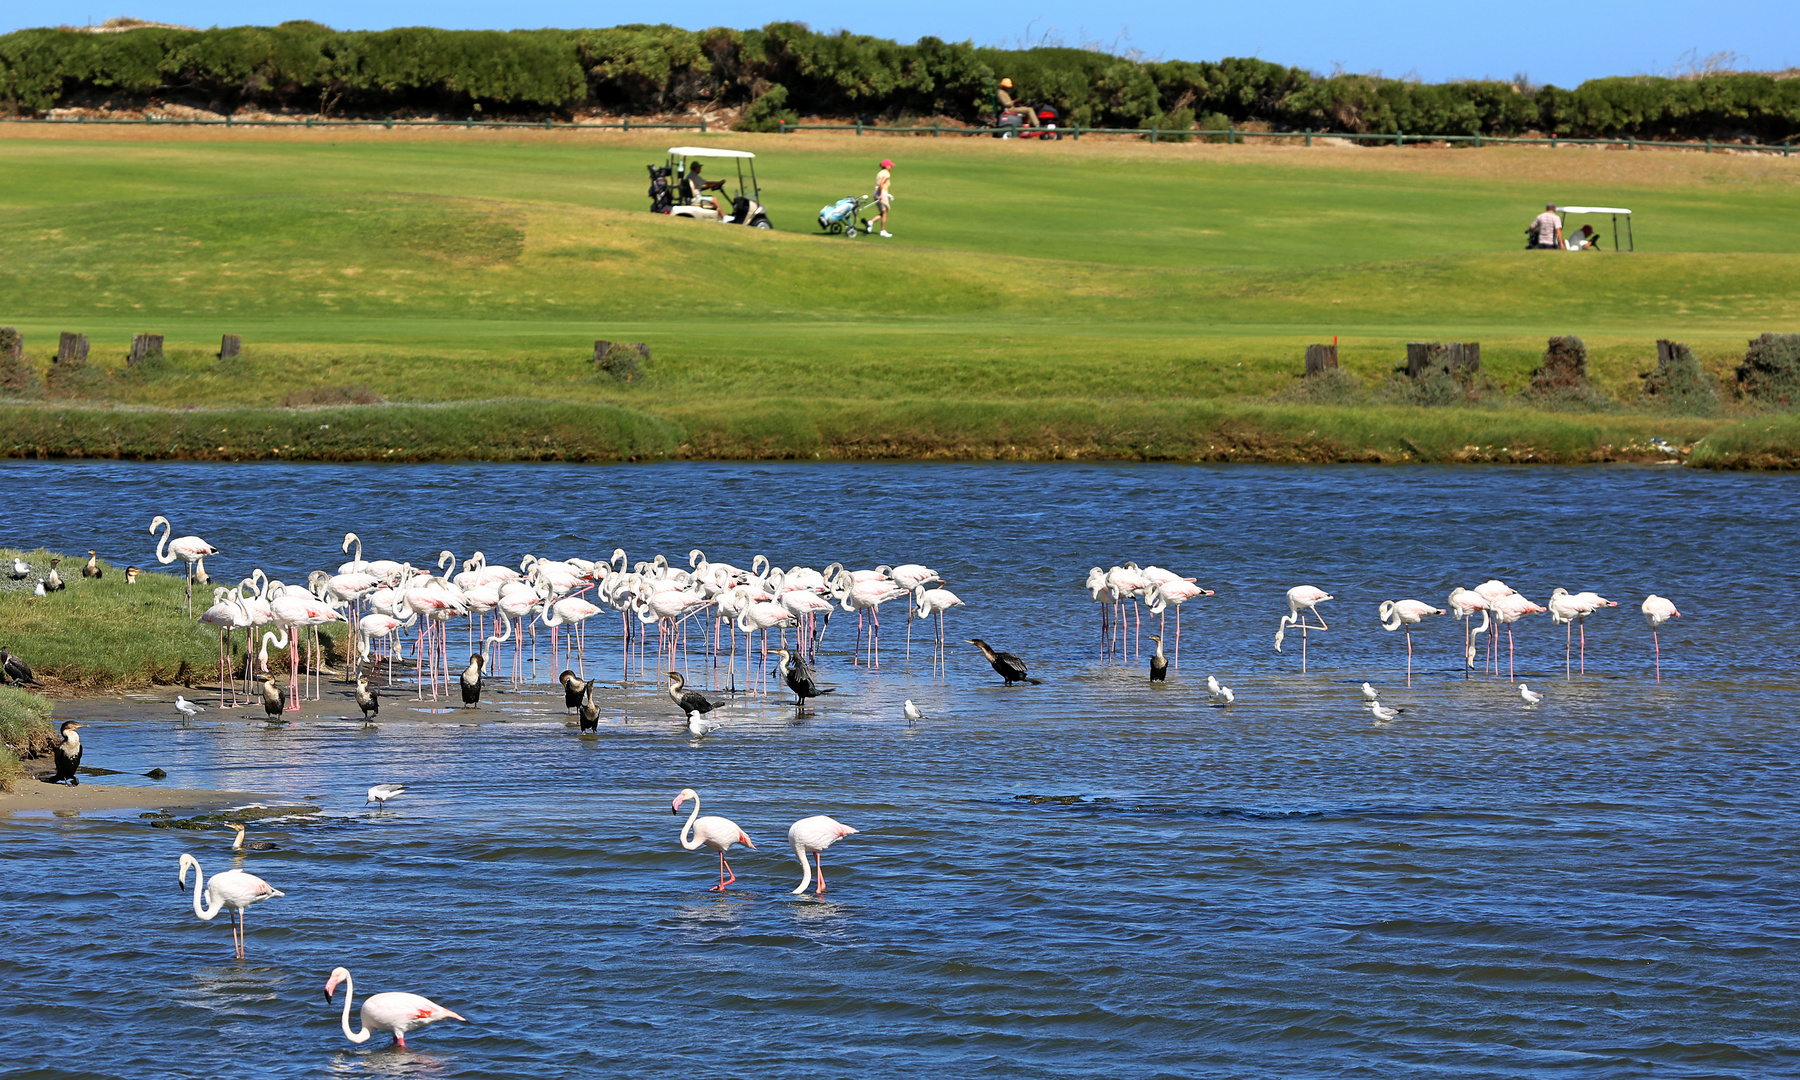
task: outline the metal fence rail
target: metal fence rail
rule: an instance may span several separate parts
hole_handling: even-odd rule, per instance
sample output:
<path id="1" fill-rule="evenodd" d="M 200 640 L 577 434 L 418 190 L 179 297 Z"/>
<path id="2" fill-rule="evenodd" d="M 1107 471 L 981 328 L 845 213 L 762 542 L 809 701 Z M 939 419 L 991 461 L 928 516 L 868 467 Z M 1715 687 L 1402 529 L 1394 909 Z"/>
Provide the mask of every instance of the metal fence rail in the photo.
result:
<path id="1" fill-rule="evenodd" d="M 1103 128 L 1072 125 L 1055 131 L 1077 141 L 1084 135 L 1141 137 L 1151 142 L 1200 138 L 1223 139 L 1228 143 L 1245 143 L 1252 139 L 1299 140 L 1310 147 L 1316 137 L 1389 145 L 1440 143 L 1478 147 L 1491 145 L 1618 146 L 1630 149 L 1690 149 L 1708 152 L 1725 149 L 1791 156 L 1792 138 L 1779 144 L 1719 144 L 1710 138 L 1698 143 L 1625 138 L 1528 138 L 1489 136 L 1478 134 L 1358 133 L 1306 130 L 1295 132 L 1246 131 L 1232 127 L 1218 129 Z M 553 131 L 710 131 L 706 119 L 691 123 L 650 121 L 586 122 L 461 120 L 334 120 L 311 118 L 288 120 L 238 120 L 229 115 L 219 120 L 149 116 L 139 119 L 72 117 L 68 118 L 0 118 L 0 124 L 59 124 L 248 127 L 280 128 L 384 128 L 537 129 Z M 777 134 L 805 131 L 852 132 L 856 134 L 973 137 L 995 137 L 1011 133 L 1002 129 L 932 125 L 889 126 L 858 123 L 847 124 L 777 124 Z"/>

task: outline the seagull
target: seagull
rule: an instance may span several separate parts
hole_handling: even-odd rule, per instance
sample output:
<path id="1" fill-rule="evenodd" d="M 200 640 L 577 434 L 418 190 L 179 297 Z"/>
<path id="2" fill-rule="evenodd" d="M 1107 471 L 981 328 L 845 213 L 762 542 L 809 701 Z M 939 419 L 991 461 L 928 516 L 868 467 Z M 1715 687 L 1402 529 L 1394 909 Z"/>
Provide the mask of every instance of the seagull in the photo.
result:
<path id="1" fill-rule="evenodd" d="M 1366 701 L 1371 702 L 1377 701 L 1379 696 L 1379 691 L 1368 682 L 1366 680 L 1362 685 L 1361 689 Z"/>
<path id="2" fill-rule="evenodd" d="M 909 723 L 913 723 L 923 719 L 922 713 L 910 699 L 906 699 L 903 705 L 903 715 Z"/>
<path id="3" fill-rule="evenodd" d="M 1378 722 L 1383 723 L 1391 722 L 1405 709 L 1384 707 L 1376 701 L 1371 701 L 1366 704 Z"/>
<path id="4" fill-rule="evenodd" d="M 396 784 L 379 784 L 368 789 L 365 805 L 371 800 L 384 807 L 386 802 L 403 794 L 406 790 L 405 786 Z"/>
<path id="5" fill-rule="evenodd" d="M 1526 684 L 1520 682 L 1520 696 L 1526 706 L 1536 706 L 1544 699 L 1541 693 L 1530 690 Z"/>
<path id="6" fill-rule="evenodd" d="M 186 700 L 183 696 L 178 695 L 174 704 L 175 709 L 184 716 L 184 721 L 193 718 L 198 712 L 205 711 L 204 708 Z"/>
<path id="7" fill-rule="evenodd" d="M 1235 699 L 1234 695 L 1230 688 L 1220 684 L 1215 676 L 1209 675 L 1207 681 L 1209 697 L 1220 705 L 1231 704 Z"/>
<path id="8" fill-rule="evenodd" d="M 700 711 L 687 712 L 686 730 L 693 738 L 702 738 L 723 726 L 723 721 L 708 721 Z"/>
<path id="9" fill-rule="evenodd" d="M 13 567 L 11 573 L 11 577 L 15 580 L 21 580 L 27 577 L 31 570 L 31 566 L 16 556 L 13 561 Z"/>

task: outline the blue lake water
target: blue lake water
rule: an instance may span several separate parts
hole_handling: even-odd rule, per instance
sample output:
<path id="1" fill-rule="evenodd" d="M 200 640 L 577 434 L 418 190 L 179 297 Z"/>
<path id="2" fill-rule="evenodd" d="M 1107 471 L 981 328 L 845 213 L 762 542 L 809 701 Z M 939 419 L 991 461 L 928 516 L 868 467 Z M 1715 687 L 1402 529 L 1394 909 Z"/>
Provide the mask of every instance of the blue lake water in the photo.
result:
<path id="1" fill-rule="evenodd" d="M 669 557 L 858 566 L 914 561 L 937 567 L 968 605 L 950 612 L 948 670 L 934 676 L 918 629 L 906 662 L 902 611 L 888 608 L 880 672 L 849 664 L 855 618 L 833 620 L 818 669 L 838 691 L 799 715 L 781 700 L 733 702 L 724 730 L 695 742 L 654 683 L 612 693 L 597 738 L 565 729 L 559 695 L 499 688 L 459 725 L 390 696 L 379 729 L 312 721 L 275 729 L 212 711 L 184 729 L 164 703 L 86 730 L 89 762 L 134 775 L 160 765 L 172 784 L 318 796 L 322 820 L 253 830 L 281 847 L 243 862 L 288 895 L 250 909 L 248 960 L 235 963 L 224 921 L 201 924 L 173 883 L 179 853 L 193 851 L 212 874 L 231 865 L 228 833 L 152 830 L 133 811 L 0 818 L 0 1009 L 13 1075 L 36 1077 L 708 1075 L 1142 1077 L 1762 1077 L 1800 1074 L 1796 797 L 1795 546 L 1800 477 L 1707 474 L 1678 469 L 1419 469 L 1001 465 L 309 466 L 7 462 L 0 542 L 152 563 L 151 515 L 220 546 L 216 577 L 335 568 L 346 529 L 363 536 L 366 556 L 432 564 L 440 548 L 514 564 L 522 555 Z M 1546 701 L 1528 710 L 1505 675 L 1463 674 L 1460 626 L 1438 617 L 1416 630 L 1413 687 L 1405 687 L 1405 638 L 1379 629 L 1380 600 L 1444 595 L 1496 576 L 1542 604 L 1554 586 L 1596 590 L 1622 605 L 1587 621 L 1587 674 L 1564 680 L 1564 630 L 1535 615 L 1514 628 L 1516 667 Z M 1130 560 L 1173 567 L 1219 593 L 1187 605 L 1180 669 L 1166 686 L 1098 655 L 1098 610 L 1080 586 L 1089 567 Z M 337 964 L 354 971 L 358 993 L 421 992 L 470 1019 L 413 1034 L 411 1054 L 345 1042 L 320 989 Z M 669 801 L 686 786 L 756 840 L 721 897 L 711 853 L 682 851 Z M 786 826 L 818 812 L 861 829 L 825 854 L 829 892 L 801 897 Z M 1329 631 L 1271 648 L 1289 586 L 1324 587 Z M 966 636 L 1023 654 L 1045 685 L 1002 688 Z M 1672 598 L 1684 615 L 1663 628 L 1660 685 L 1639 604 L 1650 591 Z M 617 682 L 617 618 L 602 615 L 588 641 L 590 671 Z M 363 809 L 362 789 L 389 780 L 414 787 L 385 813 Z M 1364 678 L 1405 714 L 1383 727 L 1359 706 Z M 1206 674 L 1236 690 L 1233 706 L 1208 707 Z M 899 712 L 909 697 L 929 718 L 909 729 Z"/>

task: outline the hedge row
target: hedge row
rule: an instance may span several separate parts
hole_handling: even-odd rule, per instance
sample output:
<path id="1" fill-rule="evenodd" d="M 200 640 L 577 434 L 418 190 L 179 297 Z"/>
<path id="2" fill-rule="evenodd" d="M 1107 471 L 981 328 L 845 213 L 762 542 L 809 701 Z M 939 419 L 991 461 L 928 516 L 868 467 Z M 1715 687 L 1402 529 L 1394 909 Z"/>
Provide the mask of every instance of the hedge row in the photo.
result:
<path id="1" fill-rule="evenodd" d="M 309 21 L 193 31 L 152 26 L 109 34 L 35 28 L 0 36 L 0 109 L 36 112 L 76 102 L 182 100 L 228 110 L 249 106 L 363 114 L 409 111 L 564 114 L 579 108 L 644 114 L 708 105 L 750 106 L 744 125 L 763 128 L 800 114 L 886 119 L 932 116 L 974 121 L 991 105 L 994 79 L 1010 75 L 1021 99 L 1049 101 L 1082 126 L 1177 127 L 1265 122 L 1277 129 L 1511 135 L 1532 129 L 1572 136 L 1747 137 L 1770 143 L 1800 135 L 1800 80 L 1739 73 L 1684 79 L 1621 77 L 1592 80 L 1572 90 L 1483 81 L 1429 84 L 1362 75 L 1321 75 L 1252 58 L 1148 63 L 1078 48 L 998 50 L 926 37 L 911 45 L 851 33 L 819 34 L 797 23 L 773 23 L 758 30 L 687 30 L 646 24 L 587 30 L 455 31 L 419 28 L 343 33 Z"/>

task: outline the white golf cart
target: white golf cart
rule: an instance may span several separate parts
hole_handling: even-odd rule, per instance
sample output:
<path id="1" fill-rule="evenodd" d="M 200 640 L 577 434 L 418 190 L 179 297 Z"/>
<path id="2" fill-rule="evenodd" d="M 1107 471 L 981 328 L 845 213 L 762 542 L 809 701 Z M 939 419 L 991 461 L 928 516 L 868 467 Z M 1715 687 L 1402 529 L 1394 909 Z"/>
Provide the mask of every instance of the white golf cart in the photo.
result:
<path id="1" fill-rule="evenodd" d="M 668 160 L 661 173 L 668 191 L 660 201 L 656 193 L 657 167 L 651 167 L 653 209 L 678 217 L 725 223 L 734 223 L 767 230 L 773 228 L 760 201 L 760 190 L 755 173 L 754 154 L 746 151 L 692 147 L 673 147 L 668 150 Z M 735 194 L 727 195 L 731 176 L 705 176 L 704 166 L 711 161 L 723 161 L 726 169 L 735 166 L 736 176 Z M 689 172 L 695 164 L 703 170 L 697 180 Z"/>
<path id="2" fill-rule="evenodd" d="M 1635 251 L 1635 246 L 1631 228 L 1632 211 L 1626 208 L 1612 207 L 1564 206 L 1558 208 L 1559 212 L 1564 215 L 1564 227 L 1565 247 L 1571 250 L 1579 250 L 1571 246 L 1572 242 L 1569 238 L 1573 230 L 1572 223 L 1568 221 L 1568 215 L 1585 214 L 1608 215 L 1612 217 L 1612 235 L 1614 251 L 1620 250 L 1619 237 L 1619 218 L 1624 217 L 1628 251 Z M 1593 236 L 1592 243 L 1595 248 L 1599 246 L 1599 235 L 1597 231 Z"/>

